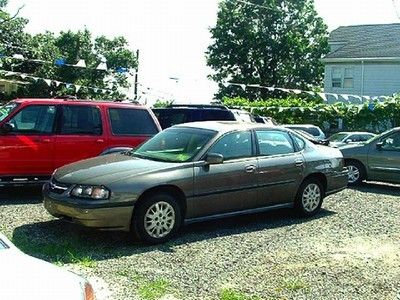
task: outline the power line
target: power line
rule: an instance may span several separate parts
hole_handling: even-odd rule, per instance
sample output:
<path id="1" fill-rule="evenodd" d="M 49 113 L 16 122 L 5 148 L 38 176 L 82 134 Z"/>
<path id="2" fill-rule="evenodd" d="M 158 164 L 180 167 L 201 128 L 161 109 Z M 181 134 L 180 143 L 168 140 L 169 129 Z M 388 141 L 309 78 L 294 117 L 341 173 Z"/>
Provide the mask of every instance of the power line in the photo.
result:
<path id="1" fill-rule="evenodd" d="M 226 0 L 232 3 L 238 3 L 236 2 L 242 3 L 246 5 L 254 6 L 257 7 L 272 11 L 279 11 L 275 8 L 273 8 L 261 5 L 246 1 L 242 0 Z"/>

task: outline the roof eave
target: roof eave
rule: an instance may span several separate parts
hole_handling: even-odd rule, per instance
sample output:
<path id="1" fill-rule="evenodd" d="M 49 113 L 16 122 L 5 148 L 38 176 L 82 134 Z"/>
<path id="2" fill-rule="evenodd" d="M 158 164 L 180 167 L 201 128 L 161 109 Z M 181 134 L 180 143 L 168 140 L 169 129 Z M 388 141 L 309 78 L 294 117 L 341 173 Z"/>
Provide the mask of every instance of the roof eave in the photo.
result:
<path id="1" fill-rule="evenodd" d="M 377 57 L 357 58 L 331 58 L 327 57 L 321 59 L 321 62 L 326 63 L 330 63 L 359 62 L 400 62 L 400 57 Z"/>

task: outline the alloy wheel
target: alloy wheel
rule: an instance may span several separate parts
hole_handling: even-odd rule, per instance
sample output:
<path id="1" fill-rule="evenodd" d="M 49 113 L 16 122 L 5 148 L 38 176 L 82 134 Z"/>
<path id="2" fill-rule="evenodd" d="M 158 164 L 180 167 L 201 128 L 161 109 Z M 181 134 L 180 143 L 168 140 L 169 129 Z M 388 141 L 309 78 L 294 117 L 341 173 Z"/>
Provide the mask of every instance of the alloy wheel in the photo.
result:
<path id="1" fill-rule="evenodd" d="M 322 198 L 322 195 L 321 190 L 318 184 L 314 183 L 309 183 L 305 188 L 302 194 L 302 204 L 305 211 L 310 213 L 317 209 L 319 205 Z"/>
<path id="2" fill-rule="evenodd" d="M 348 170 L 348 181 L 349 183 L 353 183 L 357 182 L 360 178 L 360 171 L 356 166 L 352 165 L 349 165 L 347 166 Z"/>
<path id="3" fill-rule="evenodd" d="M 172 205 L 164 201 L 160 201 L 155 203 L 148 208 L 145 214 L 144 219 L 144 228 L 149 236 L 159 239 L 164 237 L 170 233 L 173 229 L 175 224 L 175 211 Z"/>

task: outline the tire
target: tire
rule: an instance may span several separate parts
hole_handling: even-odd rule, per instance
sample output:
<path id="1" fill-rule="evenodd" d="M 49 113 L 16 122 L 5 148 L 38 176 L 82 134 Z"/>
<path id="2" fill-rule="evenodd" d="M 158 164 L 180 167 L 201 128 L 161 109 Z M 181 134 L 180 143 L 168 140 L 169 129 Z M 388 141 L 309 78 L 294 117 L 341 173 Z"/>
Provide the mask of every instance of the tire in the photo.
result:
<path id="1" fill-rule="evenodd" d="M 182 219 L 180 206 L 176 200 L 170 195 L 166 193 L 160 193 L 151 195 L 138 205 L 135 209 L 131 225 L 131 231 L 133 231 L 133 235 L 138 237 L 142 241 L 148 244 L 156 244 L 163 243 L 170 239 L 177 231 L 181 224 Z"/>
<path id="2" fill-rule="evenodd" d="M 345 164 L 348 169 L 349 173 L 348 174 L 348 184 L 351 185 L 359 185 L 365 178 L 365 171 L 364 167 L 360 162 L 354 161 L 346 161 Z"/>
<path id="3" fill-rule="evenodd" d="M 301 216 L 312 216 L 316 214 L 320 211 L 323 202 L 324 194 L 324 189 L 321 183 L 318 179 L 306 179 L 301 185 L 296 196 L 295 203 L 295 208 Z"/>

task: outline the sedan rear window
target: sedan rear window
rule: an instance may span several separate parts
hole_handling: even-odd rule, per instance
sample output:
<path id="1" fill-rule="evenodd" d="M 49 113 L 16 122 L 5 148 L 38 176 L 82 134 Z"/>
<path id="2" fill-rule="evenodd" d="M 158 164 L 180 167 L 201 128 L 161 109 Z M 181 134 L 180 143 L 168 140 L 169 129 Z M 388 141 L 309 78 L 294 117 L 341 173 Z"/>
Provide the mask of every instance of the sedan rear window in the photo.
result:
<path id="1" fill-rule="evenodd" d="M 109 108 L 109 116 L 111 125 L 112 133 L 115 135 L 152 135 L 158 133 L 158 129 L 153 119 L 147 110 L 143 109 L 112 108 Z"/>

